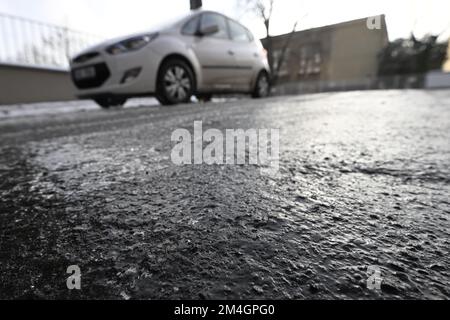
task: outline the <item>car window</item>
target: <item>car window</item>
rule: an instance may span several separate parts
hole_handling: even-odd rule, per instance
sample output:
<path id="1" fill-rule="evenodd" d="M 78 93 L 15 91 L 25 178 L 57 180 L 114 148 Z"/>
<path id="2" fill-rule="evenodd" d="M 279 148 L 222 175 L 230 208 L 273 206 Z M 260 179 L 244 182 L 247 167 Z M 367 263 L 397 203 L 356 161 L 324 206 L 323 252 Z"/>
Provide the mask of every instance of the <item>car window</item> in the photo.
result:
<path id="1" fill-rule="evenodd" d="M 249 36 L 249 41 L 254 41 L 255 39 L 252 33 L 248 30 L 247 29 L 248 38 Z"/>
<path id="2" fill-rule="evenodd" d="M 245 42 L 249 42 L 250 41 L 248 33 L 248 30 L 242 26 L 238 23 L 232 20 L 229 20 L 230 31 L 231 37 L 233 41 Z"/>
<path id="3" fill-rule="evenodd" d="M 223 16 L 217 14 L 207 13 L 202 15 L 201 22 L 201 29 L 209 27 L 214 25 L 218 25 L 219 31 L 213 34 L 207 36 L 211 37 L 224 39 L 228 39 L 228 34 L 226 20 Z"/>
<path id="4" fill-rule="evenodd" d="M 198 29 L 199 19 L 200 19 L 199 16 L 196 16 L 196 17 L 187 22 L 184 26 L 182 30 L 182 34 L 187 35 L 195 35 Z"/>

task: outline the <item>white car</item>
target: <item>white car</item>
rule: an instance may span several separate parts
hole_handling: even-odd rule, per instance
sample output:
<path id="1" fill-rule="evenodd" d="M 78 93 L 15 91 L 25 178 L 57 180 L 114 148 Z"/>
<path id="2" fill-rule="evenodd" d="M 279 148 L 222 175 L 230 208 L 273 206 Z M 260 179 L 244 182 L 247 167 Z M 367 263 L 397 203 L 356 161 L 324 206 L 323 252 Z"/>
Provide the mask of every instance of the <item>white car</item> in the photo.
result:
<path id="1" fill-rule="evenodd" d="M 155 96 L 163 106 L 189 102 L 193 95 L 202 100 L 209 100 L 212 94 L 237 93 L 248 93 L 257 98 L 269 95 L 270 89 L 270 71 L 266 53 L 260 41 L 256 39 L 249 30 L 234 20 L 215 12 L 198 10 L 191 12 L 168 26 L 154 32 L 149 32 L 109 41 L 84 51 L 71 59 L 71 69 L 72 79 L 77 89 L 76 95 L 82 99 L 93 99 L 102 107 L 118 106 L 124 104 L 128 98 L 140 96 Z"/>

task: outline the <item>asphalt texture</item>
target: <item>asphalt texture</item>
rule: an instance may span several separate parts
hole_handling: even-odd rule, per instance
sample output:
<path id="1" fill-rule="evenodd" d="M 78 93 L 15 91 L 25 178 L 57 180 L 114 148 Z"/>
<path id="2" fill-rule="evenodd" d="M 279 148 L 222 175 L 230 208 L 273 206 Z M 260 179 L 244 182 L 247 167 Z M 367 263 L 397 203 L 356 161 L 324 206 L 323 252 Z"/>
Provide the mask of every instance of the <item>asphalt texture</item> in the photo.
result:
<path id="1" fill-rule="evenodd" d="M 450 299 L 449 255 L 450 169 L 450 91 L 376 91 L 321 94 L 162 107 L 139 104 L 131 108 L 104 110 L 91 107 L 78 109 L 75 102 L 61 112 L 47 105 L 44 112 L 19 112 L 31 107 L 0 109 L 0 299 L 63 299 Z M 264 175 L 256 165 L 174 165 L 170 158 L 172 132 L 179 127 L 193 130 L 193 122 L 202 119 L 204 129 L 280 128 L 280 170 L 278 176 Z M 66 288 L 67 269 L 72 264 L 81 268 L 81 291 Z M 380 267 L 380 290 L 367 287 L 369 266 Z"/>

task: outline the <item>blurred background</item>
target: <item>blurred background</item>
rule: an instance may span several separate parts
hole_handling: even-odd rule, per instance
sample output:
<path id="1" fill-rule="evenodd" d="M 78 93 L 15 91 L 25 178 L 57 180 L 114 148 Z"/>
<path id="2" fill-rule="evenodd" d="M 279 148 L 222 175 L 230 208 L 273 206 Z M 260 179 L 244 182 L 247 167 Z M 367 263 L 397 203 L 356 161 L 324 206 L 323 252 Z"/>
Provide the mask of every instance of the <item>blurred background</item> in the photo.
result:
<path id="1" fill-rule="evenodd" d="M 218 11 L 237 19 L 251 29 L 262 41 L 267 50 L 274 77 L 274 94 L 292 94 L 330 91 L 395 88 L 435 88 L 450 87 L 450 64 L 447 59 L 449 49 L 450 23 L 448 17 L 450 2 L 445 0 L 369 1 L 345 0 L 341 1 L 315 0 L 290 1 L 286 0 L 237 0 L 233 1 L 203 0 L 203 8 Z M 62 101 L 74 99 L 68 71 L 68 62 L 71 56 L 88 47 L 104 40 L 152 28 L 168 21 L 190 10 L 190 0 L 93 0 L 1 0 L 0 8 L 0 104 L 7 104 L 46 101 Z"/>

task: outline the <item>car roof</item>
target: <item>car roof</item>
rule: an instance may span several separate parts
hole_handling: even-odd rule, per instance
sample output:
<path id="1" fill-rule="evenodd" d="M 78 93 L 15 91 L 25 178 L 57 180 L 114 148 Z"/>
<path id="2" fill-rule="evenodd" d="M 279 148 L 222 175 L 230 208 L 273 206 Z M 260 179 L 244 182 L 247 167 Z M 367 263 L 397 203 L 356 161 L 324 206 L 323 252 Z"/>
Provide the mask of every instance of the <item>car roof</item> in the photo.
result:
<path id="1" fill-rule="evenodd" d="M 248 31 L 253 34 L 250 30 L 249 28 L 248 28 L 240 22 L 226 15 L 219 12 L 214 11 L 210 10 L 197 9 L 192 11 L 176 24 L 183 24 L 187 22 L 192 18 L 206 13 L 217 14 L 240 25 L 246 29 Z"/>

